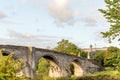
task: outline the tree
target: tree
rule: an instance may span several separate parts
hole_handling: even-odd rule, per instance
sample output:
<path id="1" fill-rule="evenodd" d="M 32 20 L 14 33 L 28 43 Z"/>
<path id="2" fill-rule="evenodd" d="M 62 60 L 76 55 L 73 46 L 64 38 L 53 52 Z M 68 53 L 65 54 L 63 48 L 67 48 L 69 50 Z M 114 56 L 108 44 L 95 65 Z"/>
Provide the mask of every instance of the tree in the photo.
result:
<path id="1" fill-rule="evenodd" d="M 108 54 L 104 59 L 104 64 L 105 66 L 114 67 L 118 69 L 118 65 L 120 69 L 120 52 L 119 48 L 112 46 L 110 46 L 110 48 L 109 46 L 107 50 Z"/>
<path id="2" fill-rule="evenodd" d="M 108 54 L 115 53 L 117 53 L 119 50 L 119 48 L 112 46 L 108 47 L 107 50 Z"/>
<path id="3" fill-rule="evenodd" d="M 113 67 L 118 70 L 120 71 L 120 52 L 116 52 L 118 53 L 113 53 L 109 55 L 109 56 L 104 59 L 104 65 L 108 67 Z"/>
<path id="4" fill-rule="evenodd" d="M 105 51 L 97 51 L 93 58 L 97 60 L 100 60 L 101 62 L 102 67 L 104 65 L 104 61 L 105 55 L 104 57 Z"/>
<path id="5" fill-rule="evenodd" d="M 97 51 L 94 57 L 94 59 L 99 60 L 100 60 L 102 65 L 104 66 L 111 67 L 117 67 L 119 65 L 120 68 L 120 62 L 119 64 L 120 58 L 120 53 L 119 48 L 113 46 L 109 46 L 111 47 L 108 47 L 106 51 Z"/>
<path id="6" fill-rule="evenodd" d="M 104 38 L 108 38 L 109 42 L 110 42 L 116 38 L 117 38 L 119 42 L 120 40 L 119 35 L 120 37 L 119 33 L 120 35 L 120 0 L 105 0 L 106 5 L 107 9 L 106 10 L 100 9 L 99 10 L 103 15 L 104 13 L 104 16 L 110 24 L 110 26 L 111 26 L 109 30 L 105 32 L 100 32 L 102 33 Z"/>
<path id="7" fill-rule="evenodd" d="M 82 50 L 81 49 L 80 56 L 86 58 L 87 58 L 87 55 L 88 53 Z"/>
<path id="8" fill-rule="evenodd" d="M 56 51 L 66 53 L 74 55 L 78 55 L 79 52 L 80 54 L 81 50 L 82 49 L 79 49 L 76 45 L 72 43 L 67 40 L 62 39 L 61 41 L 57 43 L 59 45 L 53 49 Z"/>

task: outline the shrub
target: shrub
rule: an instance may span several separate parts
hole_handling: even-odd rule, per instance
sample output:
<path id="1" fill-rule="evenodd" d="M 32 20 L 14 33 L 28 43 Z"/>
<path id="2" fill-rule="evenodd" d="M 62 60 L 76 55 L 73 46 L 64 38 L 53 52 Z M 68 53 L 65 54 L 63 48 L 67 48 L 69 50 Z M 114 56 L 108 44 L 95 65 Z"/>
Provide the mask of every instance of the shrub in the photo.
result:
<path id="1" fill-rule="evenodd" d="M 1 54 L 0 61 L 0 80 L 13 80 L 20 79 L 20 77 L 18 77 L 17 78 L 16 73 L 20 72 L 22 63 L 22 60 L 14 60 L 13 58 L 13 54 L 11 53 L 10 55 L 6 56 L 2 56 L 2 53 L 0 49 L 0 56 Z"/>

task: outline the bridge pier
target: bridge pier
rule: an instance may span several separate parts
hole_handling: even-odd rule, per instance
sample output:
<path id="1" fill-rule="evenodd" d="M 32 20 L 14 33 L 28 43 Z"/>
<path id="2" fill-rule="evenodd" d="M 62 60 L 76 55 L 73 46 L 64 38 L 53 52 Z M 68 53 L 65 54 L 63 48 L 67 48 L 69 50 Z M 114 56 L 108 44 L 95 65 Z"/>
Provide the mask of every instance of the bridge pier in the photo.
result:
<path id="1" fill-rule="evenodd" d="M 34 47 L 28 47 L 28 53 L 26 55 L 26 59 L 24 59 L 24 63 L 23 66 L 22 71 L 25 76 L 29 78 L 34 78 L 35 76 L 35 63 L 34 50 L 35 50 Z"/>
<path id="2" fill-rule="evenodd" d="M 34 73 L 33 68 L 32 70 L 30 66 L 26 66 L 26 67 L 23 68 L 25 69 L 22 69 L 23 74 L 27 77 L 30 78 L 34 78 Z"/>

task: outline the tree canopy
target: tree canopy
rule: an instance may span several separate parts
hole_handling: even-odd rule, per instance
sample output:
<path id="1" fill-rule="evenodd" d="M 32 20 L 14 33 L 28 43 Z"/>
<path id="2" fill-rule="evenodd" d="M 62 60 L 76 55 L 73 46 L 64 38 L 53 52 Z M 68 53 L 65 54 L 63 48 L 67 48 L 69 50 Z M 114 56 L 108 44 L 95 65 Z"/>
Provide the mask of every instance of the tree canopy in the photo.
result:
<path id="1" fill-rule="evenodd" d="M 112 46 L 110 46 L 109 48 L 108 46 L 107 53 L 109 55 L 105 56 L 104 61 L 104 66 L 114 67 L 118 70 L 120 70 L 120 49 L 116 47 Z"/>
<path id="2" fill-rule="evenodd" d="M 117 53 L 119 50 L 119 48 L 112 46 L 111 46 L 107 48 L 107 50 L 109 54 L 113 53 Z"/>
<path id="3" fill-rule="evenodd" d="M 59 45 L 53 49 L 56 51 L 66 53 L 74 55 L 79 55 L 77 54 L 81 51 L 80 50 L 76 45 L 72 43 L 67 40 L 62 39 L 61 41 L 57 43 Z"/>
<path id="4" fill-rule="evenodd" d="M 104 57 L 105 51 L 100 50 L 102 51 L 96 51 L 95 55 L 93 57 L 94 59 L 99 60 L 101 61 L 101 65 L 104 66 L 104 61 L 105 55 Z"/>
<path id="5" fill-rule="evenodd" d="M 102 33 L 104 38 L 108 38 L 109 42 L 110 42 L 116 38 L 116 40 L 117 38 L 119 42 L 120 40 L 120 36 L 119 38 L 120 34 L 120 0 L 105 0 L 106 6 L 108 8 L 104 9 L 106 10 L 100 9 L 99 10 L 104 16 L 110 24 L 110 29 L 109 30 L 105 32 L 100 32 Z"/>

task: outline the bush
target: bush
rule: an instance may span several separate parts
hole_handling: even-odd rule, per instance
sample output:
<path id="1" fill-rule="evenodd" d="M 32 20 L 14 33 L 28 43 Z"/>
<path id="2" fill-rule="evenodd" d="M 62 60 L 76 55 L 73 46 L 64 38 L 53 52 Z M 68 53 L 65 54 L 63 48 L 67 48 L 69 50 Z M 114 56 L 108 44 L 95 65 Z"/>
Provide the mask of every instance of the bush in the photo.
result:
<path id="1" fill-rule="evenodd" d="M 2 52 L 0 50 L 0 56 L 1 54 L 0 61 L 0 80 L 11 80 L 22 79 L 21 77 L 17 77 L 16 75 L 19 71 L 20 73 L 22 62 L 22 60 L 14 60 L 12 54 L 11 54 L 7 56 L 2 56 Z"/>

